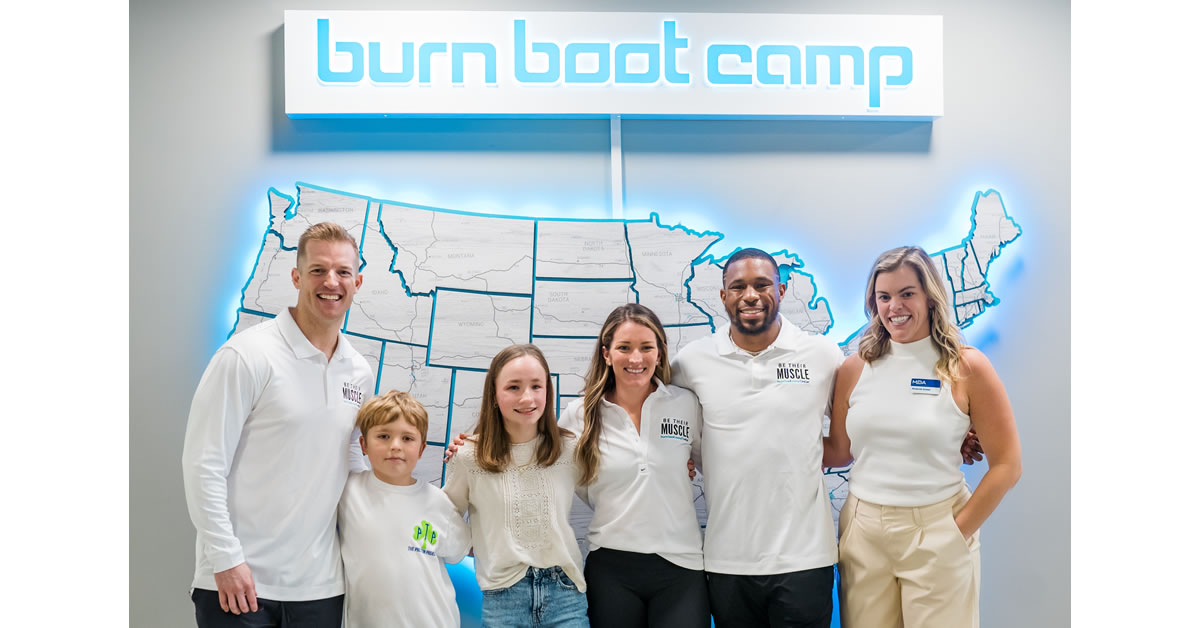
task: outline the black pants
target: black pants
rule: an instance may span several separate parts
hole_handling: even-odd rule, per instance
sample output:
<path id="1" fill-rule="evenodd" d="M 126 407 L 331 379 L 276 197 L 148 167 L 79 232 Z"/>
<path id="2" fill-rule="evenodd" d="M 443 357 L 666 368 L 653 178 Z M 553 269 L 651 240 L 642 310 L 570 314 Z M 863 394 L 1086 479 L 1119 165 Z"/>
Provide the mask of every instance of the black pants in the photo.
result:
<path id="1" fill-rule="evenodd" d="M 717 628 L 761 627 L 829 628 L 833 607 L 834 566 L 771 575 L 737 575 L 708 573 L 708 586 L 712 612 Z"/>
<path id="2" fill-rule="evenodd" d="M 690 628 L 704 628 L 710 625 L 708 598 L 704 571 L 682 568 L 656 554 L 643 554 L 603 548 L 599 548 L 588 553 L 584 574 L 587 585 L 588 615 L 591 626 L 601 628 Z"/>
<path id="3" fill-rule="evenodd" d="M 217 591 L 195 588 L 192 594 L 196 615 L 197 627 L 205 628 L 340 628 L 342 620 L 344 595 L 312 601 L 293 601 L 281 602 L 258 597 L 258 611 L 237 615 L 221 610 Z"/>

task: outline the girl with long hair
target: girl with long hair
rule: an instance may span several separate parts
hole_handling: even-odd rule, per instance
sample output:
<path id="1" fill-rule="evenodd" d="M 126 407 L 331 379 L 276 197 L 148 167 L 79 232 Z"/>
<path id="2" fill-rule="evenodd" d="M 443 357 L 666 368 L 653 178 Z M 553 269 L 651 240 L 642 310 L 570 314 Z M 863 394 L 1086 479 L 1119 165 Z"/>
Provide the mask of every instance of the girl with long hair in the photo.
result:
<path id="1" fill-rule="evenodd" d="M 855 353 L 838 369 L 825 465 L 835 467 L 855 462 L 849 476 L 849 496 L 841 512 L 839 552 L 841 615 L 845 628 L 903 627 L 944 628 L 977 627 L 980 571 L 979 529 L 1021 474 L 1020 447 L 1012 409 L 1000 378 L 983 353 L 962 343 L 938 267 L 920 247 L 902 247 L 880 254 L 869 275 L 864 306 L 870 319 Z M 962 475 L 960 445 L 972 424 L 989 459 L 989 468 L 972 495 Z"/>
<path id="2" fill-rule="evenodd" d="M 494 357 L 485 377 L 480 418 L 473 435 L 450 461 L 444 490 L 460 513 L 469 512 L 476 562 L 476 577 L 483 592 L 482 621 L 484 626 L 552 626 L 571 628 L 588 626 L 586 590 L 581 555 L 568 520 L 574 489 L 580 479 L 575 462 L 575 436 L 557 425 L 554 407 L 553 383 L 544 354 L 532 343 L 507 347 Z"/>

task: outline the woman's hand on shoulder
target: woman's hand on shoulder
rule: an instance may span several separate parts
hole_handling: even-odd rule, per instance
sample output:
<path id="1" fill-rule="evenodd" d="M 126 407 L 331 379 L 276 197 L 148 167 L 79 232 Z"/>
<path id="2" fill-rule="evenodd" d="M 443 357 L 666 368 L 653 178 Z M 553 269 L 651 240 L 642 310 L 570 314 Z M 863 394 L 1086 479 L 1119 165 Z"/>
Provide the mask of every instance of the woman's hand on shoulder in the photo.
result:
<path id="1" fill-rule="evenodd" d="M 454 457 L 460 447 L 464 445 L 467 440 L 471 438 L 467 433 L 459 433 L 452 442 L 447 445 L 443 461 L 447 463 Z"/>

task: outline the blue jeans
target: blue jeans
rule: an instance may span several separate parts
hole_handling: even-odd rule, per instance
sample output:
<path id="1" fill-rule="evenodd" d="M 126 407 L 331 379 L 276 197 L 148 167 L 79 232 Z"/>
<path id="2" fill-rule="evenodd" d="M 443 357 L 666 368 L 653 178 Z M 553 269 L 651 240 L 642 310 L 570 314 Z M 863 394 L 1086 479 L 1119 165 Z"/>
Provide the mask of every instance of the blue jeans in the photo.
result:
<path id="1" fill-rule="evenodd" d="M 529 568 L 523 578 L 508 588 L 483 591 L 482 608 L 482 624 L 484 628 L 542 627 L 567 628 L 585 628 L 589 626 L 587 615 L 587 600 L 585 594 L 580 592 L 559 566 L 548 568 Z"/>

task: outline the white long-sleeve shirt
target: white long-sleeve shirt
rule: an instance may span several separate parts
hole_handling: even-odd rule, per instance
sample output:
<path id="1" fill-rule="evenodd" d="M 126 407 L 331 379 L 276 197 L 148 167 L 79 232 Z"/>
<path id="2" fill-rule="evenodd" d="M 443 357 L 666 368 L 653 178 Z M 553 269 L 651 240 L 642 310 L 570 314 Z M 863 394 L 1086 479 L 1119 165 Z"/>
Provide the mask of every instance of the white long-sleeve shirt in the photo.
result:
<path id="1" fill-rule="evenodd" d="M 656 388 L 644 402 L 641 411 L 641 432 L 637 430 L 629 416 L 621 407 L 602 399 L 600 413 L 603 428 L 600 440 L 600 462 L 595 482 L 578 488 L 577 493 L 594 511 L 587 533 L 590 550 L 605 548 L 646 554 L 655 553 L 677 566 L 700 571 L 704 567 L 701 535 L 693 500 L 693 492 L 686 466 L 689 456 L 699 461 L 702 424 L 700 405 L 695 395 L 689 390 L 664 384 L 656 379 Z M 583 399 L 575 399 L 564 412 L 559 425 L 581 436 L 584 426 Z"/>
<path id="2" fill-rule="evenodd" d="M 213 356 L 197 388 L 189 414 L 182 459 L 186 503 L 197 532 L 196 565 L 192 587 L 217 590 L 213 574 L 247 562 L 259 597 L 281 601 L 315 600 L 344 594 L 343 571 L 336 534 L 336 508 L 350 470 L 366 469 L 353 425 L 359 405 L 374 393 L 374 377 L 365 359 L 341 336 L 331 360 L 309 343 L 286 308 L 277 317 L 230 338 Z"/>

